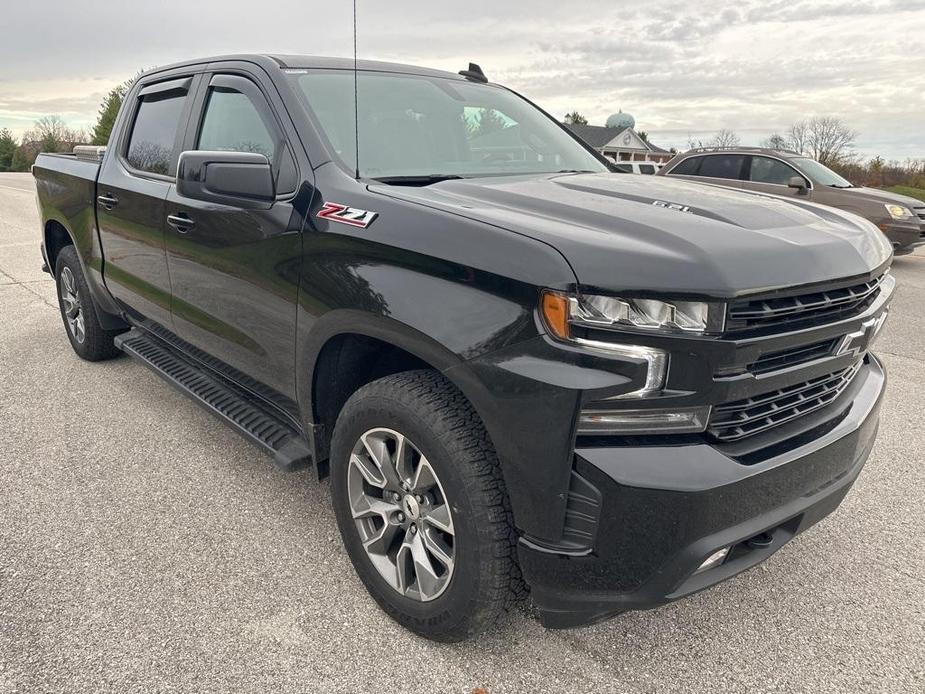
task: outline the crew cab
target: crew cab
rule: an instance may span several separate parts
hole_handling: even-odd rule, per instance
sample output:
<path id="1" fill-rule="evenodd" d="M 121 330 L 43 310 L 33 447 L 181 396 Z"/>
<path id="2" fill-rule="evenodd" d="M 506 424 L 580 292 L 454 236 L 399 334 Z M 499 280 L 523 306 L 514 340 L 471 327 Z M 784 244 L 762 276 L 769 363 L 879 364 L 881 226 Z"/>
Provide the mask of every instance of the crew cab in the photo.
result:
<path id="1" fill-rule="evenodd" d="M 94 362 L 126 352 L 266 450 L 283 470 L 309 469 L 329 480 L 339 529 L 357 574 L 383 610 L 406 627 L 434 640 L 453 641 L 477 634 L 529 592 L 543 624 L 553 628 L 578 626 L 685 597 L 757 564 L 836 508 L 859 474 L 874 444 L 886 374 L 869 348 L 886 317 L 894 287 L 891 246 L 868 220 L 827 207 L 667 178 L 621 174 L 543 111 L 472 66 L 458 74 L 394 64 L 298 56 L 245 55 L 200 59 L 143 73 L 127 93 L 106 149 L 38 157 L 35 168 L 45 268 L 55 276 L 65 332 L 78 357 Z M 744 610 L 785 597 L 763 595 Z"/>

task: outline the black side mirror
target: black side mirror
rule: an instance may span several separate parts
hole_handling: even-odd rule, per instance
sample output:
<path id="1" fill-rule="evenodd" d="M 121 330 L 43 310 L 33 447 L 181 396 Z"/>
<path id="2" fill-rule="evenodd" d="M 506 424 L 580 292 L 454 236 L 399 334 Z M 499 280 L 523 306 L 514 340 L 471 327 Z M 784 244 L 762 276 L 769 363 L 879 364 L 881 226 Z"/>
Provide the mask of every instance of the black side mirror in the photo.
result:
<path id="1" fill-rule="evenodd" d="M 177 177 L 177 191 L 180 196 L 198 200 L 252 209 L 269 209 L 276 198 L 275 185 L 272 169 L 266 156 L 257 153 L 218 151 L 186 151 L 180 154 Z"/>
<path id="2" fill-rule="evenodd" d="M 792 176 L 788 181 L 788 187 L 798 189 L 798 194 L 807 194 L 808 190 L 808 186 L 807 182 L 803 177 L 799 176 Z"/>

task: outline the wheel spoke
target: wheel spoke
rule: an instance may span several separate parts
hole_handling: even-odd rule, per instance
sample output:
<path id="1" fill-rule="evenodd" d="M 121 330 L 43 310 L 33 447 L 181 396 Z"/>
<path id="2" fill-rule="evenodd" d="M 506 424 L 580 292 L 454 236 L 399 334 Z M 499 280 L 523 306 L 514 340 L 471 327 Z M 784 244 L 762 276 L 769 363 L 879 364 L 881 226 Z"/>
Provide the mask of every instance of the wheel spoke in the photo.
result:
<path id="1" fill-rule="evenodd" d="M 401 526 L 386 521 L 378 533 L 363 542 L 363 545 L 370 554 L 385 555 L 393 543 L 395 538 L 402 530 Z"/>
<path id="2" fill-rule="evenodd" d="M 350 456 L 350 464 L 359 471 L 368 484 L 375 487 L 382 488 L 386 487 L 386 481 L 380 469 L 372 462 L 365 459 L 361 456 L 355 453 Z"/>
<path id="3" fill-rule="evenodd" d="M 438 533 L 428 529 L 420 532 L 419 534 L 422 538 L 424 546 L 429 553 L 447 569 L 451 568 L 453 561 L 451 554 L 452 550 L 448 547 Z"/>
<path id="4" fill-rule="evenodd" d="M 398 591 L 405 596 L 413 582 L 414 573 L 412 552 L 411 539 L 410 533 L 406 533 L 401 546 L 396 554 L 395 571 L 395 584 Z"/>
<path id="5" fill-rule="evenodd" d="M 412 489 L 417 492 L 424 492 L 436 485 L 436 476 L 428 460 L 422 456 L 417 467 L 412 484 Z"/>
<path id="6" fill-rule="evenodd" d="M 75 319 L 75 337 L 79 342 L 83 342 L 85 335 L 84 318 L 82 313 L 78 313 Z"/>
<path id="7" fill-rule="evenodd" d="M 425 522 L 446 533 L 452 535 L 454 534 L 454 530 L 452 518 L 448 505 L 445 503 L 430 510 L 424 517 Z"/>
<path id="8" fill-rule="evenodd" d="M 441 581 L 434 569 L 430 558 L 420 534 L 419 533 L 412 535 L 411 547 L 416 583 L 422 599 L 432 599 L 439 591 Z"/>
<path id="9" fill-rule="evenodd" d="M 351 503 L 351 510 L 354 519 L 363 518 L 373 516 L 379 516 L 387 520 L 393 514 L 400 510 L 398 505 L 386 500 L 363 494 L 355 503 Z"/>
<path id="10" fill-rule="evenodd" d="M 394 457 L 394 465 L 399 483 L 412 480 L 413 472 L 411 461 L 411 448 L 407 443 L 406 437 L 397 433 L 396 442 L 396 447 Z"/>
<path id="11" fill-rule="evenodd" d="M 73 276 L 69 268 L 65 267 L 62 272 L 61 276 L 66 290 L 70 295 L 76 294 L 74 286 Z"/>
<path id="12" fill-rule="evenodd" d="M 366 450 L 370 457 L 376 464 L 379 469 L 383 482 L 382 487 L 397 491 L 401 491 L 401 482 L 389 452 L 386 440 L 382 437 L 378 435 L 371 435 L 367 433 L 361 439 Z"/>

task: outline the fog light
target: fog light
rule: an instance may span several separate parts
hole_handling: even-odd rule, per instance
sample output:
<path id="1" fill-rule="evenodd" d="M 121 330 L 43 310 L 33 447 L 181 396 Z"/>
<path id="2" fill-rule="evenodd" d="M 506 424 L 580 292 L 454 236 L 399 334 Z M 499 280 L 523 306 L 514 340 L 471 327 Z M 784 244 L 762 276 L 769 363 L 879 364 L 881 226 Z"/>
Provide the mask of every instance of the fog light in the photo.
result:
<path id="1" fill-rule="evenodd" d="M 709 418 L 710 407 L 701 407 L 672 410 L 625 410 L 591 409 L 582 410 L 579 417 L 577 434 L 584 435 L 667 433 L 691 433 L 703 431 Z"/>
<path id="2" fill-rule="evenodd" d="M 731 548 L 726 547 L 710 555 L 698 568 L 694 573 L 698 574 L 721 565 L 726 558 Z"/>

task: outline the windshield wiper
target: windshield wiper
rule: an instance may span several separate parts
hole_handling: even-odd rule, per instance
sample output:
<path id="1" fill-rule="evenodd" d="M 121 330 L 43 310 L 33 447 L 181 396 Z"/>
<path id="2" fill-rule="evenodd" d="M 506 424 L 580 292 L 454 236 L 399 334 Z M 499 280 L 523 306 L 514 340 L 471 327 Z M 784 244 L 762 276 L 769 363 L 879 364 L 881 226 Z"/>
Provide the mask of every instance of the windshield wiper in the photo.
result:
<path id="1" fill-rule="evenodd" d="M 463 176 L 452 174 L 431 174 L 427 175 L 401 175 L 374 177 L 373 180 L 390 185 L 424 186 L 443 181 L 463 179 Z"/>

